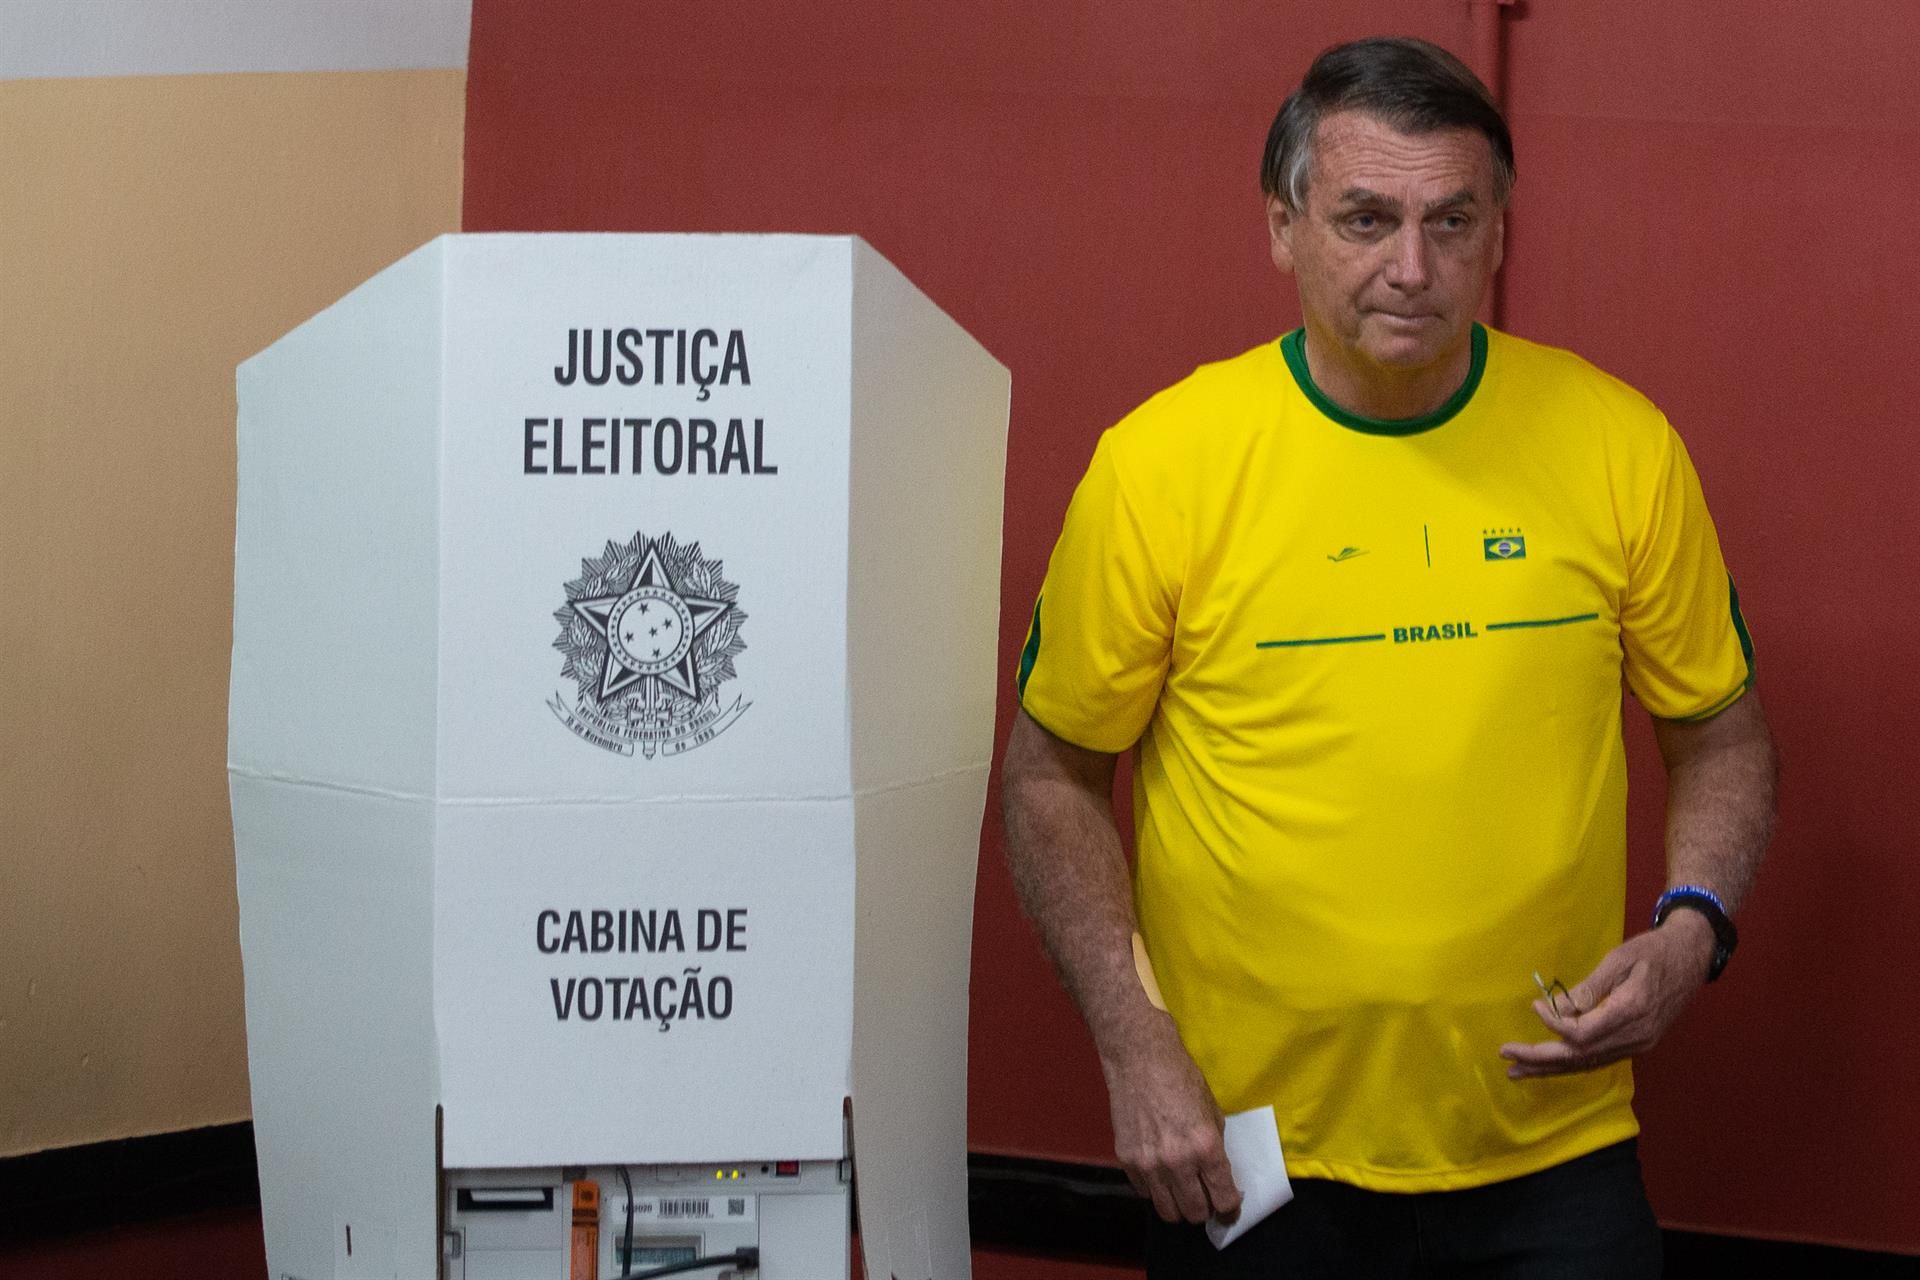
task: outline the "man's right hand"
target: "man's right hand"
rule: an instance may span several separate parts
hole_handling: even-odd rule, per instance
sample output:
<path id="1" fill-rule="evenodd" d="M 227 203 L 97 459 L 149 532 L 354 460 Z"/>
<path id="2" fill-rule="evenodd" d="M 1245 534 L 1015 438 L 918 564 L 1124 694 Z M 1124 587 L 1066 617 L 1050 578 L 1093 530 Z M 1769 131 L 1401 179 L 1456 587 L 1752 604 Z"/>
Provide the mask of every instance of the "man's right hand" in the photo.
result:
<path id="1" fill-rule="evenodd" d="M 1169 1017 L 1159 1013 L 1154 1031 L 1136 1038 L 1114 1057 L 1102 1059 L 1109 1094 L 1117 1157 L 1135 1189 L 1151 1199 L 1162 1220 L 1200 1223 L 1211 1217 L 1227 1223 L 1237 1218 L 1242 1201 L 1223 1147 L 1223 1114 Z"/>
<path id="2" fill-rule="evenodd" d="M 1225 1156 L 1221 1112 L 1169 1015 L 1150 1001 L 1134 956 L 1137 927 L 1127 864 L 1110 805 L 1116 757 L 1059 739 L 1023 712 L 1017 713 L 1003 759 L 1002 800 L 1007 826 L 1007 852 L 1016 890 L 1094 1037 L 1110 1096 L 1117 1155 L 1133 1185 L 1167 1221 L 1233 1220 L 1242 1202 Z"/>

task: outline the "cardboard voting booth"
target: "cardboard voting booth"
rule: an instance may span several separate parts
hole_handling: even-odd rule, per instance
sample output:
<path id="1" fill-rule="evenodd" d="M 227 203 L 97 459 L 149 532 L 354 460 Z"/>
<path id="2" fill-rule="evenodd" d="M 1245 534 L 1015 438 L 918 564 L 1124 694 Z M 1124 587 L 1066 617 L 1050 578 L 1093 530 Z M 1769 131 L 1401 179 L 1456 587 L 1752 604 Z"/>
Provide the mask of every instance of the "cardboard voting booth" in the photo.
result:
<path id="1" fill-rule="evenodd" d="M 948 1280 L 969 1275 L 965 1172 L 965 1020 L 974 874 L 993 727 L 1007 371 L 860 240 L 775 236 L 490 235 L 443 237 L 397 263 L 239 368 L 239 520 L 229 749 L 253 1094 L 270 1273 L 278 1280 L 606 1278 L 715 1257 L 699 1274 L 835 1280 L 847 1273 L 851 1187 L 869 1276 Z"/>

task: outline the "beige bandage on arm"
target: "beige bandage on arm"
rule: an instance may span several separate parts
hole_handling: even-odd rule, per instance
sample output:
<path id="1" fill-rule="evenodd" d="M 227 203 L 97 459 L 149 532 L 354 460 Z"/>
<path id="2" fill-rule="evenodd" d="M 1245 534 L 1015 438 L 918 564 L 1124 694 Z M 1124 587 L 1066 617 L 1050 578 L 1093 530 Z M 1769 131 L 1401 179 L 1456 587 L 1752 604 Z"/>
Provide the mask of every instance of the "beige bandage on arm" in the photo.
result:
<path id="1" fill-rule="evenodd" d="M 1167 1007 L 1140 933 L 1136 932 L 1132 934 L 1132 950 L 1138 978 L 1151 1005 L 1158 1010 L 1166 1011 Z"/>

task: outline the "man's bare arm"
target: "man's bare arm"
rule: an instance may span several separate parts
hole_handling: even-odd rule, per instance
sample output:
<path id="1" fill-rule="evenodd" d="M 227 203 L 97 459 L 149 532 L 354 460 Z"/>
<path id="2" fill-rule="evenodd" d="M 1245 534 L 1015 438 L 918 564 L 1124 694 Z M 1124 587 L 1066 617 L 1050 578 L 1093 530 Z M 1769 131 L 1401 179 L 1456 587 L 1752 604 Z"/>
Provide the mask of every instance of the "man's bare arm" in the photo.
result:
<path id="1" fill-rule="evenodd" d="M 1652 721 L 1668 775 L 1666 842 L 1670 885 L 1697 884 L 1713 889 L 1731 913 L 1737 912 L 1751 890 L 1774 829 L 1779 764 L 1757 692 L 1751 690 L 1721 714 L 1703 722 Z"/>
<path id="2" fill-rule="evenodd" d="M 1116 757 L 1082 748 L 1053 736 L 1023 712 L 1017 713 L 1004 758 L 1002 792 L 1009 859 L 1018 896 L 1094 1038 L 1110 1097 L 1117 1156 L 1137 1189 L 1152 1199 L 1159 1216 L 1169 1220 L 1233 1219 L 1241 1203 L 1221 1143 L 1222 1115 L 1168 1014 L 1149 1002 L 1133 957 L 1136 918 L 1125 856 L 1112 813 L 1111 794 Z"/>
<path id="3" fill-rule="evenodd" d="M 1774 829 L 1778 762 L 1757 693 L 1750 691 L 1723 712 L 1703 722 L 1653 720 L 1668 777 L 1666 840 L 1669 886 L 1696 884 L 1716 892 L 1732 914 L 1749 894 Z M 1677 1019 L 1706 978 L 1715 942 L 1707 921 L 1695 911 L 1676 911 L 1658 928 L 1633 936 L 1614 949 L 1570 994 L 1576 1015 L 1562 1016 L 1545 1001 L 1535 1003 L 1544 1023 L 1561 1038 L 1532 1045 L 1506 1045 L 1500 1052 L 1514 1063 L 1508 1074 L 1519 1077 L 1589 1070 L 1651 1049 Z"/>

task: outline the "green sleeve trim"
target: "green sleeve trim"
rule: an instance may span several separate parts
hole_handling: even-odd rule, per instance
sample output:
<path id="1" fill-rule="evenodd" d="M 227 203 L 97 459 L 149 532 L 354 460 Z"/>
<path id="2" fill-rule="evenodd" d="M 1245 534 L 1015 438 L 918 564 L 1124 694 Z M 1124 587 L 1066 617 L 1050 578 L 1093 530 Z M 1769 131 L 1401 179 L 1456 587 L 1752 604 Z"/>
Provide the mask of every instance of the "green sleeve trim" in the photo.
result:
<path id="1" fill-rule="evenodd" d="M 1728 579 L 1731 618 L 1741 645 L 1743 656 L 1748 669 L 1747 683 L 1748 687 L 1753 683 L 1756 667 L 1754 645 L 1740 606 L 1737 588 L 1730 573 Z"/>
<path id="2" fill-rule="evenodd" d="M 1279 341 L 1288 367 L 1301 391 L 1320 412 L 1340 425 L 1365 434 L 1393 436 L 1413 435 L 1441 426 L 1463 410 L 1476 391 L 1484 375 L 1487 360 L 1488 338 L 1486 329 L 1476 321 L 1471 328 L 1469 372 L 1461 387 L 1441 406 L 1428 414 L 1406 419 L 1374 419 L 1350 412 L 1326 396 L 1313 380 L 1306 357 L 1304 328 L 1291 331 Z"/>
<path id="3" fill-rule="evenodd" d="M 1728 581 L 1731 619 L 1739 640 L 1747 673 L 1741 684 L 1719 701 L 1704 711 L 1678 718 L 1683 722 L 1698 722 L 1712 718 L 1733 704 L 1756 683 L 1757 667 L 1752 639 L 1740 608 L 1737 587 L 1729 573 Z"/>
<path id="4" fill-rule="evenodd" d="M 1753 683 L 1751 672 L 1747 679 L 1720 700 L 1705 710 L 1685 716 L 1675 717 L 1680 723 L 1696 723 L 1711 719 L 1728 708 L 1747 692 Z"/>
<path id="5" fill-rule="evenodd" d="M 1037 658 L 1041 640 L 1041 622 L 1040 618 L 1041 598 L 1036 600 L 1028 638 L 1020 656 L 1016 678 L 1016 692 L 1019 699 L 1024 700 L 1025 691 Z"/>

